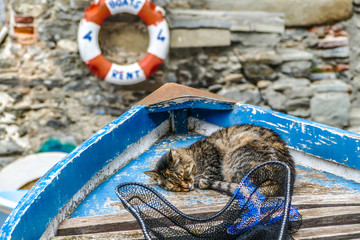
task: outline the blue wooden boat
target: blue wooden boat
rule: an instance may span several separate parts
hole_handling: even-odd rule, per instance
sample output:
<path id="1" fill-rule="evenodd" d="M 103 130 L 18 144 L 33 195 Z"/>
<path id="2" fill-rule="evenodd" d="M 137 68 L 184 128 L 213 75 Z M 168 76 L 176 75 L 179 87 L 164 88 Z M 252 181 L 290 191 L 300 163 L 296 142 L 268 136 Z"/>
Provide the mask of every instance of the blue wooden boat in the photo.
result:
<path id="1" fill-rule="evenodd" d="M 190 192 L 168 192 L 154 185 L 150 179 L 143 172 L 153 167 L 159 157 L 170 148 L 187 146 L 220 128 L 243 123 L 249 123 L 268 127 L 279 133 L 289 146 L 297 165 L 297 177 L 293 199 L 293 205 L 298 208 L 303 217 L 303 227 L 294 235 L 294 239 L 349 239 L 360 238 L 360 163 L 359 159 L 360 135 L 255 106 L 235 102 L 211 93 L 175 84 L 167 84 L 162 87 L 141 101 L 124 114 L 103 128 L 60 161 L 37 182 L 22 199 L 7 219 L 0 232 L 0 239 L 51 239 L 55 240 L 76 239 L 144 239 L 136 221 L 124 208 L 117 197 L 114 190 L 121 182 L 137 182 L 151 185 L 182 211 L 195 216 L 201 216 L 217 212 L 227 201 L 229 197 L 210 190 L 206 191 L 196 189 Z"/>

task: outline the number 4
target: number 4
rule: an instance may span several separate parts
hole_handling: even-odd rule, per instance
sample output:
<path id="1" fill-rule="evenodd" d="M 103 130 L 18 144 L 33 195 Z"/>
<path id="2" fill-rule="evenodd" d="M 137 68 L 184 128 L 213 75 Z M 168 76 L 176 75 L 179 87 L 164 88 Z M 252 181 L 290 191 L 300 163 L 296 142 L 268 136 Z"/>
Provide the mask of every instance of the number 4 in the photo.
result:
<path id="1" fill-rule="evenodd" d="M 165 37 L 165 36 L 160 35 L 162 34 L 162 30 L 161 28 L 158 34 L 157 39 L 163 42 L 164 42 L 166 38 Z"/>
<path id="2" fill-rule="evenodd" d="M 92 38 L 91 36 L 92 32 L 93 31 L 89 31 L 83 38 L 84 39 L 90 40 L 88 41 L 91 42 Z"/>

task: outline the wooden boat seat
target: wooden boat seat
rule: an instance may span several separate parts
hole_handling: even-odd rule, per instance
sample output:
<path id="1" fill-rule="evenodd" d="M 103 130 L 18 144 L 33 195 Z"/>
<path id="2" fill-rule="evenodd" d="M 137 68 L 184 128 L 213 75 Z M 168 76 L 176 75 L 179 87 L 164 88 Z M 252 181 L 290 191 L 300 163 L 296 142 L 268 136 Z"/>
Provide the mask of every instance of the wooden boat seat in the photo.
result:
<path id="1" fill-rule="evenodd" d="M 292 205 L 301 212 L 303 224 L 301 228 L 293 237 L 297 240 L 320 239 L 360 239 L 360 196 L 356 194 L 342 195 L 332 195 L 309 195 L 293 196 Z M 127 212 L 117 214 L 98 216 L 74 218 L 68 219 L 61 223 L 58 229 L 57 236 L 52 238 L 52 240 L 59 240 L 112 239 L 144 239 L 142 232 L 135 218 Z M 198 217 L 205 217 L 214 214 L 224 207 L 225 202 L 213 204 L 205 203 L 200 203 L 190 206 L 178 206 L 178 209 L 191 216 Z"/>

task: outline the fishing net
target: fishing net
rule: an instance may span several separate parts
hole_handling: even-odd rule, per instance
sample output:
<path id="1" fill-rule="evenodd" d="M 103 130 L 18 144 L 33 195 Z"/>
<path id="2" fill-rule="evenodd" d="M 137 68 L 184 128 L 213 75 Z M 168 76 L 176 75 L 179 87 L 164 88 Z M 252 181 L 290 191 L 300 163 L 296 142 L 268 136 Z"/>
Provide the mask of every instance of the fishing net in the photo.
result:
<path id="1" fill-rule="evenodd" d="M 291 235 L 299 229 L 301 225 L 301 216 L 298 211 L 291 206 L 291 195 L 292 191 L 290 171 L 288 165 L 278 162 L 270 162 L 260 165 L 250 171 L 242 180 L 238 187 L 222 210 L 212 216 L 204 218 L 198 218 L 187 215 L 180 211 L 155 190 L 142 184 L 136 183 L 126 183 L 119 185 L 116 189 L 116 193 L 124 205 L 133 215 L 137 220 L 141 227 L 146 239 L 217 239 L 252 239 L 256 240 L 265 239 L 293 239 Z M 276 182 L 281 188 L 282 196 L 266 198 L 262 193 L 262 187 L 270 185 Z"/>

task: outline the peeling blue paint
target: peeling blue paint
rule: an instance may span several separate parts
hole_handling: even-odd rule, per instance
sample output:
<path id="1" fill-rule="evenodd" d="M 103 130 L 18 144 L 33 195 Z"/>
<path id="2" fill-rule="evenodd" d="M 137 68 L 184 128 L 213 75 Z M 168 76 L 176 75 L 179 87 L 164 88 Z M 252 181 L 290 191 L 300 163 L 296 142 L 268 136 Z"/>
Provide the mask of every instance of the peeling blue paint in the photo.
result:
<path id="1" fill-rule="evenodd" d="M 178 98 L 180 99 L 173 100 L 166 102 L 150 106 L 147 108 L 149 112 L 153 113 L 158 112 L 170 111 L 180 109 L 202 109 L 223 110 L 232 110 L 234 106 L 235 102 L 224 102 L 216 100 L 209 99 L 191 98 Z"/>
<path id="2" fill-rule="evenodd" d="M 224 127 L 242 123 L 250 123 L 268 127 L 278 132 L 291 147 L 322 158 L 331 160 L 360 170 L 359 154 L 360 144 L 360 135 L 276 112 L 244 104 L 236 104 L 200 99 L 193 99 L 163 103 L 147 108 L 143 106 L 136 106 L 108 125 L 82 144 L 56 165 L 27 193 L 9 217 L 0 231 L 0 239 L 39 239 L 52 220 L 79 189 L 86 183 L 100 170 L 121 154 L 128 146 L 137 141 L 170 117 L 169 111 L 180 109 L 188 109 L 188 116 L 193 117 Z M 169 138 L 157 144 L 153 148 L 132 161 L 116 174 L 93 191 L 82 203 L 74 213 L 73 217 L 86 216 L 110 212 L 119 207 L 114 192 L 115 186 L 124 181 L 150 182 L 148 178 L 140 172 L 148 169 L 155 164 L 157 158 L 171 146 L 182 147 L 202 137 L 184 135 L 173 139 Z M 214 201 L 204 196 L 200 191 L 192 193 L 191 197 L 185 193 L 167 193 L 170 200 L 180 197 L 192 204 L 198 200 Z M 343 181 L 343 179 L 334 179 L 334 181 Z M 354 189 L 359 189 L 357 185 L 353 185 Z M 157 188 L 161 193 L 166 191 Z"/>
<path id="3" fill-rule="evenodd" d="M 318 171 L 305 167 L 301 166 L 297 166 L 297 169 L 305 170 L 308 174 L 308 176 L 304 174 L 298 174 L 297 176 L 297 180 L 295 181 L 302 183 L 308 183 L 320 185 L 324 187 L 332 189 L 333 193 L 337 192 L 342 194 L 347 193 L 354 193 L 359 194 L 360 192 L 360 184 L 353 181 L 347 180 L 332 174 L 324 172 L 319 173 Z"/>
<path id="4" fill-rule="evenodd" d="M 116 213 L 121 212 L 120 206 L 114 203 L 120 203 L 118 198 L 115 193 L 114 189 L 121 183 L 130 182 L 138 182 L 147 184 L 151 184 L 152 182 L 148 176 L 142 173 L 154 167 L 157 161 L 161 156 L 163 154 L 171 148 L 185 147 L 205 136 L 193 135 L 184 137 L 178 136 L 169 137 L 153 145 L 149 150 L 130 162 L 124 167 L 94 190 L 91 194 L 87 196 L 74 212 L 72 218 Z M 159 191 L 167 194 L 173 195 L 175 194 L 166 191 L 154 185 L 155 188 Z"/>
<path id="5" fill-rule="evenodd" d="M 149 116 L 144 106 L 136 106 L 106 126 L 88 140 L 82 144 L 45 174 L 41 179 L 24 197 L 10 215 L 0 231 L 0 239 L 39 239 L 51 221 L 78 190 L 100 170 L 126 149 L 128 145 L 137 141 L 169 117 L 169 113 L 162 113 L 155 116 Z"/>

